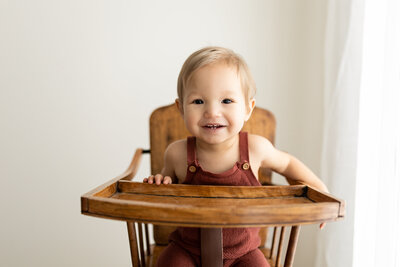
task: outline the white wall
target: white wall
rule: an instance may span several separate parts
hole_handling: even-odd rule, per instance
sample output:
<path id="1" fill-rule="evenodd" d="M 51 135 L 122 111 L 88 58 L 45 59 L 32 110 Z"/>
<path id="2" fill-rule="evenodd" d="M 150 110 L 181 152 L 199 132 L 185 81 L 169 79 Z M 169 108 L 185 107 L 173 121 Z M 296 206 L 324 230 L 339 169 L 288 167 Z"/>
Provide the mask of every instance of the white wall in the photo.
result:
<path id="1" fill-rule="evenodd" d="M 0 266 L 130 266 L 130 258 L 125 223 L 89 217 L 80 214 L 80 195 L 121 173 L 128 164 L 136 147 L 149 147 L 148 132 L 148 116 L 154 108 L 172 102 L 175 98 L 176 79 L 181 65 L 190 52 L 207 45 L 219 45 L 232 48 L 246 59 L 254 75 L 258 88 L 257 104 L 274 112 L 278 120 L 277 146 L 297 156 L 318 173 L 322 128 L 322 53 L 325 17 L 325 2 L 314 0 L 292 1 L 176 1 L 52 1 L 48 0 L 26 1 L 14 1 L 0 0 L 0 183 L 1 189 Z M 295 266 L 313 266 L 317 226 L 306 226 L 302 232 Z M 146 157 L 139 176 L 148 175 L 148 161 Z"/>

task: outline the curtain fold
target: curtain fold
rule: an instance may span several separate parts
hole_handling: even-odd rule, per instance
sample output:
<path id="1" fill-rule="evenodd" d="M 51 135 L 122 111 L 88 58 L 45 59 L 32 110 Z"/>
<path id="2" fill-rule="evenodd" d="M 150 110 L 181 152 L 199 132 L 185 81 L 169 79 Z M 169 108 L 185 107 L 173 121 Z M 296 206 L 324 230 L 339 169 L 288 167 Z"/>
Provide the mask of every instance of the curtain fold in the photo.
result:
<path id="1" fill-rule="evenodd" d="M 346 200 L 346 216 L 344 221 L 328 224 L 318 241 L 316 267 L 333 266 L 400 266 L 400 147 L 400 67 L 400 44 L 399 3 L 395 0 L 371 1 L 354 0 L 350 1 L 338 0 L 328 0 L 327 20 L 325 44 L 324 131 L 321 172 L 321 176 L 333 194 Z"/>
<path id="2" fill-rule="evenodd" d="M 400 6 L 397 0 L 383 0 L 378 2 L 366 1 L 365 5 L 362 66 L 359 114 L 359 144 L 357 160 L 356 191 L 355 195 L 354 248 L 353 266 L 400 266 L 400 162 L 400 134 L 399 130 L 400 120 L 400 17 Z"/>
<path id="3" fill-rule="evenodd" d="M 360 49 L 362 42 L 361 38 L 363 6 L 362 1 L 343 1 L 329 0 L 328 5 L 325 44 L 324 123 L 324 132 L 321 162 L 321 175 L 331 192 L 338 197 L 346 200 L 346 215 L 344 220 L 330 224 L 322 231 L 317 246 L 317 252 L 316 267 L 329 266 L 351 266 L 353 249 L 354 200 L 357 152 L 358 129 L 357 125 L 361 68 L 361 58 Z"/>

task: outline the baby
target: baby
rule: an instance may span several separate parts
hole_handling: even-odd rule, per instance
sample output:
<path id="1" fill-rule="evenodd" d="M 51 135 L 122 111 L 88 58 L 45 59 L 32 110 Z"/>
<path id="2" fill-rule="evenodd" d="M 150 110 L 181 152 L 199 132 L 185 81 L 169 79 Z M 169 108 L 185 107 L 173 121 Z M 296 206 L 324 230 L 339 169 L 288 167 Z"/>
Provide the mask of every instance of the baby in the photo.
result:
<path id="1" fill-rule="evenodd" d="M 256 89 L 254 81 L 246 64 L 241 57 L 229 49 L 218 47 L 206 47 L 190 55 L 183 65 L 178 80 L 178 97 L 176 104 L 192 137 L 174 142 L 167 147 L 164 157 L 164 166 L 160 174 L 152 175 L 142 181 L 151 184 L 164 184 L 177 183 L 203 185 L 234 185 L 254 186 L 261 185 L 258 180 L 258 171 L 259 167 L 268 168 L 286 177 L 290 180 L 297 181 L 326 192 L 327 188 L 314 173 L 296 158 L 275 148 L 266 138 L 241 131 L 244 124 L 250 117 L 255 105 L 255 95 Z M 224 266 L 269 266 L 263 254 L 258 248 L 260 241 L 258 234 L 259 228 L 233 228 L 223 230 L 223 248 Z M 158 266 L 200 266 L 200 232 L 198 228 L 180 227 L 169 236 L 170 244 L 161 254 L 158 261 Z"/>

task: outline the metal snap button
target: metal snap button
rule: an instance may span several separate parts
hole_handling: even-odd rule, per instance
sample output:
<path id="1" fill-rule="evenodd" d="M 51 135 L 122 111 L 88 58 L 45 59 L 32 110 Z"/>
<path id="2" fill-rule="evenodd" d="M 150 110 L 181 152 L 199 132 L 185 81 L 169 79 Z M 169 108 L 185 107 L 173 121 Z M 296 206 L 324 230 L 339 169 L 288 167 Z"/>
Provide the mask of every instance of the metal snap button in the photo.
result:
<path id="1" fill-rule="evenodd" d="M 248 170 L 250 167 L 249 163 L 245 162 L 242 166 L 242 167 L 244 170 Z"/>
<path id="2" fill-rule="evenodd" d="M 196 167 L 192 165 L 190 166 L 189 167 L 189 171 L 193 173 L 196 172 Z"/>

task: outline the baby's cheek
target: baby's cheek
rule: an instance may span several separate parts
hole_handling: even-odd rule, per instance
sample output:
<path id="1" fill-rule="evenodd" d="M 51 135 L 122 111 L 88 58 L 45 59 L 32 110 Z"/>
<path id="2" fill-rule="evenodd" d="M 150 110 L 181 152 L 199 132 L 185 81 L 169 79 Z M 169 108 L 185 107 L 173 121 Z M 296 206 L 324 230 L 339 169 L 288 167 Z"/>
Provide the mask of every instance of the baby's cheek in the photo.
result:
<path id="1" fill-rule="evenodd" d="M 184 120 L 185 124 L 189 131 L 193 129 L 197 124 L 199 120 L 197 117 L 198 116 L 193 116 L 187 115 L 189 116 L 185 116 Z"/>

